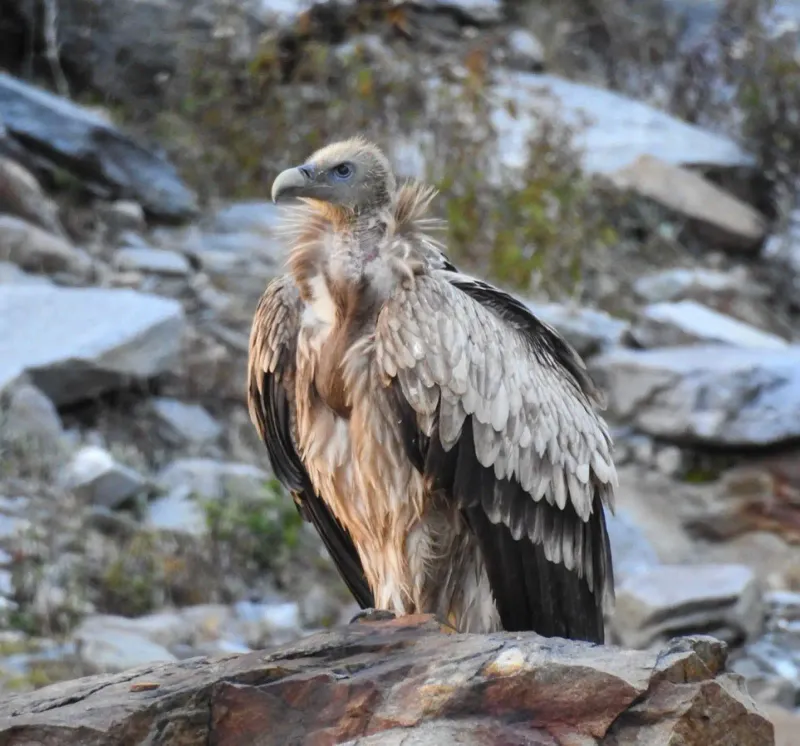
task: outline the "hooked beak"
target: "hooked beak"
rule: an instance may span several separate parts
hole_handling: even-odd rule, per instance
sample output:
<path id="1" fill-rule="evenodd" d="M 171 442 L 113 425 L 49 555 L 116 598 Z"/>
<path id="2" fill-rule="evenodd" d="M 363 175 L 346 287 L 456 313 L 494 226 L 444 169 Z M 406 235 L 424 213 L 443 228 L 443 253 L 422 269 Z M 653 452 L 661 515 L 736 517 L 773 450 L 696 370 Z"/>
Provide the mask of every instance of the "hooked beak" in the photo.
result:
<path id="1" fill-rule="evenodd" d="M 276 177 L 272 185 L 271 196 L 274 203 L 278 202 L 280 198 L 293 197 L 298 196 L 312 183 L 312 174 L 308 167 L 302 166 L 285 170 Z"/>

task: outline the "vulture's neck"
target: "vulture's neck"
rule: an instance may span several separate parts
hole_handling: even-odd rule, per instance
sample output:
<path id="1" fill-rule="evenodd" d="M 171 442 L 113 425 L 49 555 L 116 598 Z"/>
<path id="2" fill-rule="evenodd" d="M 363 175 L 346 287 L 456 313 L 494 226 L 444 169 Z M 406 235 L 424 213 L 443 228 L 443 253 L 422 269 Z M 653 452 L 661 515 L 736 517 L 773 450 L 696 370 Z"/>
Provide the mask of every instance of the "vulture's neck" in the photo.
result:
<path id="1" fill-rule="evenodd" d="M 288 265 L 303 298 L 308 303 L 315 303 L 319 294 L 318 280 L 323 280 L 333 296 L 340 314 L 342 301 L 346 297 L 351 310 L 355 299 L 360 297 L 367 284 L 365 274 L 368 264 L 377 257 L 381 243 L 388 229 L 390 206 L 372 206 L 357 212 L 323 202 L 309 201 L 304 208 L 305 217 L 298 222 L 289 258 Z"/>

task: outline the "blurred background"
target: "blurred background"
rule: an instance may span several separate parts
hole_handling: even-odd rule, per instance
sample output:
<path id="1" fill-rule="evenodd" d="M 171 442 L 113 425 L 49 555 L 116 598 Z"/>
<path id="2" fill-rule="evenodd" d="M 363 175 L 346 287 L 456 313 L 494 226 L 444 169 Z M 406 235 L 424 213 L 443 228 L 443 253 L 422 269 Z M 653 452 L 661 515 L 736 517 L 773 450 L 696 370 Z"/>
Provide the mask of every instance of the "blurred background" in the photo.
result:
<path id="1" fill-rule="evenodd" d="M 148 661 L 262 648 L 350 619 L 355 609 L 316 536 L 275 482 L 243 401 L 246 353 L 252 311 L 268 280 L 283 271 L 284 248 L 273 235 L 279 214 L 268 199 L 273 176 L 327 142 L 361 132 L 384 146 L 401 176 L 425 178 L 440 187 L 435 209 L 448 220 L 448 251 L 456 265 L 510 288 L 575 345 L 607 392 L 620 478 L 617 515 L 610 517 L 619 598 L 608 628 L 613 642 L 644 648 L 674 634 L 705 631 L 731 643 L 733 667 L 748 678 L 751 694 L 789 723 L 800 700 L 800 273 L 800 2 L 751 0 L 462 0 L 301 2 L 270 0 L 2 0 L 0 21 L 0 692 L 20 691 L 96 671 L 116 671 Z"/>

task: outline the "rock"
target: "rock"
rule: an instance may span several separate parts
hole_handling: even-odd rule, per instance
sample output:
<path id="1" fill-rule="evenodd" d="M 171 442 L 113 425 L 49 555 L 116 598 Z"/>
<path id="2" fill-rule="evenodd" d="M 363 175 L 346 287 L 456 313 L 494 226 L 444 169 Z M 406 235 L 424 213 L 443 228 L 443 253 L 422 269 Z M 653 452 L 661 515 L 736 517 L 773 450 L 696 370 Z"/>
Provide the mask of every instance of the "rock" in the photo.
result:
<path id="1" fill-rule="evenodd" d="M 684 465 L 684 459 L 682 450 L 675 446 L 664 446 L 659 448 L 655 454 L 655 466 L 664 475 L 673 477 L 677 476 L 683 471 Z"/>
<path id="2" fill-rule="evenodd" d="M 118 200 L 114 202 L 99 202 L 95 208 L 98 214 L 112 235 L 116 236 L 126 231 L 143 232 L 147 227 L 144 211 L 141 205 L 135 201 L 125 200 Z"/>
<path id="3" fill-rule="evenodd" d="M 167 276 L 184 277 L 191 273 L 191 266 L 187 258 L 178 252 L 149 248 L 123 248 L 116 251 L 114 258 L 115 267 L 123 271 L 133 271 Z"/>
<path id="4" fill-rule="evenodd" d="M 2 424 L 0 440 L 7 442 L 15 441 L 41 453 L 47 453 L 53 458 L 61 446 L 64 433 L 62 421 L 53 403 L 36 387 L 21 381 L 17 386 L 12 387 L 6 393 L 6 404 L 0 407 L 0 420 Z"/>
<path id="5" fill-rule="evenodd" d="M 42 273 L 68 272 L 82 278 L 87 276 L 93 264 L 88 254 L 71 245 L 67 240 L 42 229 L 22 219 L 7 215 L 0 215 L 0 260 L 10 262 L 25 270 Z"/>
<path id="6" fill-rule="evenodd" d="M 788 348 L 788 343 L 778 336 L 762 331 L 691 300 L 684 300 L 673 303 L 660 303 L 649 305 L 642 309 L 631 331 L 632 336 L 640 346 L 647 348 L 689 345 L 699 343 L 716 343 L 738 347 L 758 348 L 778 350 Z"/>
<path id="7" fill-rule="evenodd" d="M 732 251 L 755 252 L 762 244 L 766 235 L 766 219 L 758 211 L 729 194 L 698 174 L 645 153 L 625 167 L 610 174 L 610 178 L 617 188 L 631 191 L 655 201 L 688 221 L 688 227 L 717 247 Z"/>
<path id="8" fill-rule="evenodd" d="M 304 595 L 300 604 L 300 611 L 303 624 L 308 627 L 329 627 L 337 620 L 341 610 L 342 604 L 333 594 L 330 588 L 319 583 L 315 583 Z"/>
<path id="9" fill-rule="evenodd" d="M 158 397 L 152 400 L 151 404 L 156 415 L 159 419 L 165 436 L 177 444 L 190 443 L 200 444 L 216 441 L 222 433 L 222 426 L 209 414 L 205 408 L 197 404 L 188 404 L 175 399 L 163 398 Z"/>
<path id="10" fill-rule="evenodd" d="M 241 232 L 271 234 L 281 225 L 281 211 L 273 202 L 255 201 L 242 201 L 229 204 L 217 210 L 213 216 L 211 223 L 211 233 L 243 233 Z"/>
<path id="11" fill-rule="evenodd" d="M 194 495 L 209 499 L 221 499 L 225 494 L 245 492 L 256 495 L 262 488 L 264 483 L 268 478 L 268 474 L 257 467 L 247 464 L 221 462 L 210 459 L 178 459 L 163 469 L 157 477 L 157 483 L 165 490 L 187 487 Z"/>
<path id="12" fill-rule="evenodd" d="M 114 197 L 134 199 L 150 214 L 161 219 L 181 220 L 195 215 L 198 209 L 195 195 L 180 179 L 175 170 L 165 159 L 141 146 L 96 114 L 69 101 L 27 84 L 4 73 L 0 73 L 0 108 L 5 126 L 12 137 L 38 156 L 56 161 L 59 167 L 70 171 L 82 180 L 109 190 Z M 65 3 L 60 6 L 60 29 L 64 21 Z M 115 17 L 112 26 L 122 28 L 120 17 Z M 130 5 L 139 6 L 145 4 L 140 0 Z M 151 29 L 140 38 L 148 38 Z M 115 3 L 119 9 L 125 4 Z"/>
<path id="13" fill-rule="evenodd" d="M 645 647 L 658 640 L 700 629 L 714 631 L 715 636 L 735 640 L 753 640 L 763 628 L 763 607 L 757 581 L 751 569 L 743 565 L 665 565 L 631 575 L 617 588 L 613 622 L 614 634 L 625 647 Z"/>
<path id="14" fill-rule="evenodd" d="M 95 618 L 89 617 L 73 632 L 73 639 L 77 646 L 79 657 L 88 670 L 99 673 L 124 671 L 144 663 L 171 661 L 178 660 L 166 648 L 151 641 L 145 636 L 132 631 L 122 629 L 114 624 L 107 626 L 104 622 L 104 617 Z"/>
<path id="15" fill-rule="evenodd" d="M 53 284 L 50 278 L 42 275 L 29 274 L 20 269 L 17 265 L 9 262 L 0 261 L 0 285 L 51 285 Z"/>
<path id="16" fill-rule="evenodd" d="M 229 656 L 213 661 L 197 658 L 178 663 L 150 664 L 121 674 L 75 680 L 8 698 L 0 706 L 0 737 L 11 743 L 55 743 L 66 746 L 88 743 L 172 742 L 192 746 L 213 742 L 235 746 L 301 743 L 418 744 L 461 743 L 470 746 L 505 743 L 641 745 L 675 743 L 735 743 L 739 746 L 773 746 L 773 726 L 759 710 L 736 676 L 724 672 L 724 645 L 706 636 L 674 641 L 659 651 L 628 651 L 519 633 L 487 635 L 448 635 L 427 617 L 409 617 L 395 622 L 350 625 L 313 636 L 274 651 Z"/>
<path id="17" fill-rule="evenodd" d="M 248 464 L 229 463 L 197 458 L 199 459 L 178 459 L 163 469 L 157 477 L 157 485 L 168 494 L 155 500 L 149 505 L 147 523 L 155 529 L 187 533 L 197 536 L 206 535 L 209 529 L 206 513 L 203 508 L 202 501 L 219 500 L 228 495 L 248 495 L 258 498 L 268 474 Z"/>
<path id="18" fill-rule="evenodd" d="M 284 644 L 298 638 L 302 635 L 301 618 L 299 605 L 294 602 L 262 603 L 238 602 L 236 606 L 237 621 L 245 641 L 252 649 L 261 649 L 267 646 Z"/>
<path id="19" fill-rule="evenodd" d="M 188 534 L 201 537 L 207 535 L 209 528 L 205 512 L 189 487 L 185 486 L 180 486 L 170 489 L 169 493 L 156 499 L 149 504 L 146 523 L 150 527 L 156 530 Z"/>
<path id="20" fill-rule="evenodd" d="M 3 371 L 28 372 L 33 382 L 58 405 L 81 400 L 129 382 L 153 377 L 173 368 L 179 353 L 185 321 L 182 306 L 176 301 L 122 289 L 76 288 L 60 288 L 43 286 L 0 286 L 0 381 L 11 375 Z"/>
<path id="21" fill-rule="evenodd" d="M 113 509 L 118 507 L 143 490 L 146 484 L 144 478 L 134 470 L 117 462 L 109 452 L 96 446 L 85 446 L 77 452 L 68 466 L 63 478 L 64 486 L 85 502 Z"/>
<path id="22" fill-rule="evenodd" d="M 701 268 L 687 268 L 677 267 L 664 270 L 638 278 L 633 285 L 634 292 L 642 299 L 650 303 L 658 303 L 691 299 L 711 306 L 710 298 L 720 295 L 732 295 L 746 292 L 749 282 L 746 272 L 743 268 L 728 272 Z"/>
<path id="23" fill-rule="evenodd" d="M 543 67 L 545 54 L 541 42 L 531 33 L 527 29 L 516 28 L 509 33 L 507 41 L 508 48 L 506 63 L 510 68 L 526 72 L 533 72 L 538 71 Z"/>
<path id="24" fill-rule="evenodd" d="M 408 4 L 418 6 L 433 11 L 454 13 L 462 23 L 485 24 L 495 24 L 501 22 L 504 17 L 502 0 L 408 0 Z"/>
<path id="25" fill-rule="evenodd" d="M 616 350 L 594 359 L 589 367 L 608 396 L 609 413 L 656 437 L 705 444 L 728 446 L 767 446 L 800 437 L 800 347 L 793 346 L 783 350 L 698 345 L 645 351 L 631 350 Z"/>
<path id="26" fill-rule="evenodd" d="M 21 218 L 59 237 L 67 238 L 59 218 L 57 206 L 44 192 L 36 178 L 21 165 L 5 157 L 0 157 L 0 212 Z"/>
<path id="27" fill-rule="evenodd" d="M 581 153 L 583 170 L 588 174 L 611 174 L 632 165 L 640 156 L 651 155 L 670 165 L 712 167 L 721 172 L 740 169 L 755 174 L 756 164 L 754 157 L 728 138 L 682 121 L 650 106 L 617 93 L 567 80 L 554 75 L 499 70 L 491 95 L 497 104 L 491 116 L 500 146 L 498 163 L 514 171 L 523 168 L 528 158 L 528 140 L 539 118 L 552 117 L 576 129 L 574 144 Z"/>
<path id="28" fill-rule="evenodd" d="M 613 514 L 606 512 L 606 522 L 612 549 L 614 577 L 617 585 L 621 584 L 627 578 L 633 575 L 647 571 L 659 565 L 660 561 L 654 548 L 646 536 L 631 518 L 625 510 L 618 510 Z"/>
<path id="29" fill-rule="evenodd" d="M 528 308 L 542 321 L 550 325 L 563 335 L 582 357 L 588 357 L 620 344 L 629 330 L 629 323 L 601 311 L 587 308 L 573 307 L 556 303 L 539 303 L 524 301 Z"/>

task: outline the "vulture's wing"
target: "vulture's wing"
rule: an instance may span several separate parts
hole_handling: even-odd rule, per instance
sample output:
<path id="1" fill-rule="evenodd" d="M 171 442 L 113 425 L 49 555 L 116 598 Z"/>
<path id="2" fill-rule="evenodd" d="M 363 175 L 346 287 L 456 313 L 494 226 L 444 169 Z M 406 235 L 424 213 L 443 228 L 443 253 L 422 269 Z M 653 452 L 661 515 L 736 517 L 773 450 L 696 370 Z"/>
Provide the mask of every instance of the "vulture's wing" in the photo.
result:
<path id="1" fill-rule="evenodd" d="M 608 432 L 591 405 L 598 397 L 579 357 L 554 330 L 537 320 L 523 304 L 492 286 L 456 272 L 437 270 L 417 278 L 413 289 L 400 289 L 383 308 L 378 321 L 375 344 L 377 365 L 390 382 L 409 456 L 431 485 L 454 499 L 480 543 L 502 624 L 506 630 L 533 630 L 543 635 L 603 641 L 603 595 L 613 596 L 611 556 L 602 505 L 611 507 L 616 477 Z"/>
<path id="2" fill-rule="evenodd" d="M 370 608 L 374 603 L 360 560 L 351 538 L 316 492 L 296 448 L 294 438 L 294 385 L 296 358 L 296 346 L 302 302 L 290 275 L 285 275 L 271 282 L 262 296 L 256 310 L 251 332 L 248 371 L 248 404 L 251 418 L 266 446 L 271 464 L 277 478 L 292 494 L 301 516 L 314 524 L 346 584 L 361 607 Z"/>

